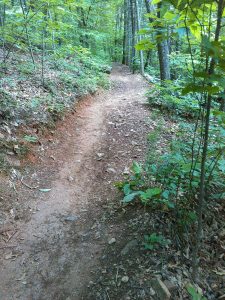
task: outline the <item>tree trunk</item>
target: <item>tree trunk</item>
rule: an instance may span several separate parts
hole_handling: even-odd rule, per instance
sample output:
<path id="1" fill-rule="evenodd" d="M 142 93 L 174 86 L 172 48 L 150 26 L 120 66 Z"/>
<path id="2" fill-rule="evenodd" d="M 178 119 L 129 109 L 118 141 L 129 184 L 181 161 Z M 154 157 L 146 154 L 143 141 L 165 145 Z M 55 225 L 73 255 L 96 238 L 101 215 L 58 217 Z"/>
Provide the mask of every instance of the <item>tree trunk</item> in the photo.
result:
<path id="1" fill-rule="evenodd" d="M 139 6 L 138 0 L 135 0 L 136 15 L 137 17 L 137 30 L 139 33 L 141 26 L 141 20 L 140 17 L 141 19 L 140 15 Z M 140 72 L 143 76 L 144 74 L 144 63 L 143 52 L 141 49 L 140 54 Z M 141 36 L 139 36 L 138 39 L 139 42 L 141 40 Z"/>
<path id="2" fill-rule="evenodd" d="M 122 64 L 127 65 L 128 65 L 128 27 L 127 29 L 128 25 L 128 17 L 127 4 L 127 0 L 124 0 L 124 24 L 123 41 L 123 51 Z"/>
<path id="3" fill-rule="evenodd" d="M 147 54 L 144 68 L 148 68 L 147 67 L 151 62 L 151 60 L 152 50 L 148 50 Z M 145 0 L 145 4 L 147 13 L 151 13 L 153 8 L 152 9 L 151 1 L 147 0 Z M 149 22 L 152 23 L 154 20 L 151 18 L 149 18 Z"/>
<path id="4" fill-rule="evenodd" d="M 136 27 L 135 24 L 135 17 L 134 4 L 134 0 L 129 0 L 130 7 L 131 23 L 131 29 L 132 27 L 131 36 L 131 48 L 132 46 L 131 55 L 131 66 L 133 74 L 135 73 L 135 64 L 134 66 L 135 60 L 135 53 L 136 55 L 135 46 L 135 30 L 136 32 L 135 27 Z"/>
<path id="5" fill-rule="evenodd" d="M 166 39 L 159 40 L 159 37 L 158 39 L 157 46 L 158 52 L 158 56 L 160 68 L 160 78 L 162 82 L 166 80 L 170 80 L 170 74 L 169 55 L 169 49 L 168 44 Z M 158 10 L 157 15 L 159 19 L 161 17 L 161 13 L 160 11 L 161 7 L 161 3 L 158 3 Z M 163 35 L 159 27 L 157 30 L 157 35 Z"/>

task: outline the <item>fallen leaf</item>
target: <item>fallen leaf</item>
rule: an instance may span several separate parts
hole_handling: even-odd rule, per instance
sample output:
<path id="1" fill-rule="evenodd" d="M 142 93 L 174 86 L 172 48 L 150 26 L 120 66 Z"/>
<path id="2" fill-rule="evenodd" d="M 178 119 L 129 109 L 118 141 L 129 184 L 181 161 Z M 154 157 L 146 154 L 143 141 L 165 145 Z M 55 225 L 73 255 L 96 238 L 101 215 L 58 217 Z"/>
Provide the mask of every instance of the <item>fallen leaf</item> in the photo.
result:
<path id="1" fill-rule="evenodd" d="M 218 275 L 223 276 L 225 275 L 225 270 L 219 269 L 221 270 L 214 270 L 212 271 Z"/>
<path id="2" fill-rule="evenodd" d="M 39 189 L 40 192 L 50 192 L 52 190 L 50 189 Z"/>

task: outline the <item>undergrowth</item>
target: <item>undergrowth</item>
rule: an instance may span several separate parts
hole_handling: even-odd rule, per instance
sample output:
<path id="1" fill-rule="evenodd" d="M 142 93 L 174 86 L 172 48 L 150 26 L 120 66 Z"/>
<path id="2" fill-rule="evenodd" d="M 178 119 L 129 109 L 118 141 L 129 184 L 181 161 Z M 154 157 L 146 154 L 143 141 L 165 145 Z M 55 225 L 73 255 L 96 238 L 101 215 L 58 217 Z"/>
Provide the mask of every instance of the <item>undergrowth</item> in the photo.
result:
<path id="1" fill-rule="evenodd" d="M 30 148 L 31 144 L 36 142 L 37 136 L 32 137 L 28 135 L 23 138 L 18 137 L 15 130 L 21 126 L 26 127 L 38 128 L 41 133 L 43 128 L 55 128 L 55 123 L 58 119 L 62 119 L 66 112 L 74 107 L 74 103 L 78 101 L 81 97 L 89 94 L 93 94 L 100 88 L 108 89 L 110 85 L 107 74 L 110 73 L 110 63 L 98 57 L 93 57 L 89 50 L 81 47 L 66 47 L 61 48 L 53 53 L 49 53 L 45 60 L 43 66 L 41 56 L 38 52 L 34 53 L 35 65 L 31 62 L 30 58 L 25 52 L 19 51 L 15 51 L 8 59 L 6 65 L 1 69 L 0 78 L 0 123 L 1 127 L 0 132 L 0 150 L 1 154 L 0 161 L 0 170 L 8 170 L 7 155 L 16 155 L 20 157 L 28 153 Z"/>
<path id="2" fill-rule="evenodd" d="M 44 70 L 42 70 L 41 57 L 35 53 L 35 59 L 36 63 L 35 68 L 24 53 L 15 52 L 13 56 L 7 63 L 7 70 L 1 74 L 0 95 L 0 115 L 3 120 L 15 120 L 18 124 L 25 123 L 47 123 L 52 119 L 53 121 L 62 116 L 66 110 L 70 108 L 82 96 L 95 93 L 101 87 L 105 89 L 109 88 L 109 81 L 106 73 L 110 73 L 110 67 L 108 62 L 97 57 L 93 57 L 88 50 L 78 49 L 74 47 L 71 49 L 62 49 L 54 54 L 49 55 L 47 60 L 44 63 Z M 42 72 L 44 72 L 44 76 L 42 78 Z"/>
<path id="3" fill-rule="evenodd" d="M 175 100 L 169 92 L 168 85 L 166 88 L 162 87 L 158 93 L 163 92 L 164 97 L 165 95 L 163 106 L 171 105 L 170 112 L 174 114 L 172 118 L 177 120 L 169 145 L 163 151 L 159 151 L 162 133 L 169 132 L 165 120 L 159 112 L 156 118 L 158 126 L 148 135 L 149 151 L 145 164 L 134 162 L 131 168 L 131 174 L 121 182 L 116 183 L 116 186 L 123 192 L 124 196 L 122 203 L 127 205 L 136 201 L 140 201 L 144 206 L 148 206 L 155 210 L 160 210 L 170 214 L 174 226 L 174 240 L 179 247 L 183 247 L 185 241 L 191 240 L 191 233 L 195 228 L 195 223 L 197 219 L 196 205 L 198 197 L 200 182 L 200 172 L 201 162 L 200 147 L 202 134 L 201 129 L 196 129 L 195 123 L 189 121 L 190 114 L 194 119 L 190 119 L 196 121 L 198 113 L 197 104 L 190 104 L 189 96 L 180 100 L 176 105 L 176 109 L 172 109 Z M 224 113 L 214 110 L 211 116 L 211 120 L 209 142 L 209 150 L 207 156 L 206 170 L 207 190 L 207 203 L 205 209 L 205 218 L 207 218 L 207 211 L 210 212 L 212 207 L 218 206 L 225 197 L 225 155 L 225 140 Z M 180 111 L 187 119 L 176 119 Z M 183 106 L 185 102 L 188 106 Z M 194 143 L 192 137 L 195 136 Z M 190 232 L 189 236 L 185 233 Z M 151 98 L 154 98 L 153 92 Z"/>

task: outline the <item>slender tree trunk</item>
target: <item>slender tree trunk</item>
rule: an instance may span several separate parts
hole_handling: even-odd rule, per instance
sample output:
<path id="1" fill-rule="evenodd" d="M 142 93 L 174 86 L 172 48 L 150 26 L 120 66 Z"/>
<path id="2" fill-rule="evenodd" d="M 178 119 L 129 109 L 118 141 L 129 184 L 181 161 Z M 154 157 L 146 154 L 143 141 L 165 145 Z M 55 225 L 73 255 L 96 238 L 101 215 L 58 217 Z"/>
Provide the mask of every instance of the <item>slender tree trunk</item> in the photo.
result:
<path id="1" fill-rule="evenodd" d="M 127 22 L 128 24 L 128 19 L 127 4 L 127 0 L 124 0 L 124 21 L 123 19 L 124 23 L 123 38 L 123 51 L 122 64 L 127 65 L 128 65 L 128 49 L 127 45 L 128 41 L 128 32 L 127 28 L 128 26 Z"/>
<path id="2" fill-rule="evenodd" d="M 36 66 L 34 57 L 33 52 L 32 46 L 28 30 L 27 18 L 27 14 L 24 9 L 24 7 L 22 1 L 23 0 L 20 0 L 20 5 L 22 10 L 24 21 L 25 31 L 28 44 L 28 48 L 30 53 L 31 59 L 33 63 L 35 69 L 35 65 Z"/>
<path id="3" fill-rule="evenodd" d="M 135 73 L 135 53 L 136 55 L 135 46 L 135 32 L 136 34 L 135 26 L 136 28 L 135 23 L 135 17 L 134 4 L 134 0 L 129 0 L 130 2 L 130 7 L 131 23 L 131 29 L 132 27 L 131 35 L 132 33 L 131 40 L 132 41 L 131 44 L 132 49 L 131 52 L 131 66 L 133 74 Z"/>
<path id="4" fill-rule="evenodd" d="M 149 65 L 151 61 L 152 50 L 148 50 L 146 58 L 145 67 L 146 69 L 148 65 Z M 152 11 L 151 1 L 147 0 L 145 0 L 145 4 L 147 13 L 151 13 Z M 149 22 L 151 23 L 153 22 L 152 18 L 149 18 Z"/>
<path id="5" fill-rule="evenodd" d="M 139 4 L 138 0 L 135 0 L 136 15 L 137 17 L 137 30 L 139 33 L 141 26 L 141 18 L 139 8 Z M 143 52 L 141 49 L 140 54 L 140 72 L 143 76 L 144 74 L 144 61 Z M 139 42 L 141 40 L 141 36 L 139 36 L 138 39 Z"/>
<path id="6" fill-rule="evenodd" d="M 114 46 L 115 46 L 114 49 L 114 60 L 117 61 L 118 53 L 117 54 L 118 50 L 118 44 L 119 28 L 119 11 L 117 10 L 116 18 L 115 31 Z"/>
<path id="7" fill-rule="evenodd" d="M 42 58 L 41 63 L 42 61 L 41 67 L 42 65 L 41 71 L 41 75 L 42 85 L 43 87 L 45 83 L 44 76 L 44 70 L 45 54 L 45 30 L 43 30 L 42 35 Z"/>
<path id="8" fill-rule="evenodd" d="M 4 3 L 1 11 L 0 22 L 0 24 L 2 32 L 2 39 L 3 55 L 3 62 L 4 70 L 6 73 L 6 54 L 5 37 L 5 27 L 6 11 L 6 4 Z"/>
<path id="9" fill-rule="evenodd" d="M 131 49 L 131 41 L 132 37 L 131 26 L 131 19 L 130 4 L 130 0 L 126 0 L 127 8 L 127 22 L 126 26 L 127 38 L 126 44 L 128 45 L 126 45 L 127 53 L 128 65 L 131 69 L 131 55 L 132 57 L 131 52 L 132 52 Z"/>
<path id="10" fill-rule="evenodd" d="M 198 273 L 199 263 L 198 258 L 202 240 L 203 228 L 203 223 L 202 216 L 205 203 L 206 189 L 207 189 L 206 182 L 206 178 L 205 174 L 207 158 L 208 146 L 209 134 L 210 118 L 212 95 L 208 94 L 206 97 L 206 112 L 204 128 L 204 136 L 202 150 L 201 166 L 200 181 L 200 187 L 199 198 L 197 208 L 197 218 L 198 222 L 196 235 L 195 240 L 195 245 L 193 253 L 193 260 L 192 264 L 193 270 L 193 279 L 196 281 L 198 277 Z M 219 39 L 221 28 L 222 16 L 224 8 L 224 0 L 218 0 L 217 18 L 217 22 L 214 41 L 218 43 Z M 213 75 L 215 67 L 215 63 L 216 63 L 214 58 L 212 58 L 210 64 L 208 72 L 209 75 Z"/>
<path id="11" fill-rule="evenodd" d="M 153 51 L 149 50 L 147 52 L 144 68 L 146 69 L 151 63 L 151 58 L 152 52 Z"/>
<path id="12" fill-rule="evenodd" d="M 162 41 L 158 39 L 157 46 L 158 52 L 158 56 L 160 68 L 160 78 L 162 82 L 166 80 L 170 80 L 170 74 L 169 55 L 169 49 L 168 44 L 166 39 L 163 39 Z M 161 3 L 158 3 L 158 10 L 157 15 L 159 19 L 161 16 L 161 11 L 160 13 L 161 7 Z M 157 31 L 157 35 L 163 35 L 159 27 Z"/>

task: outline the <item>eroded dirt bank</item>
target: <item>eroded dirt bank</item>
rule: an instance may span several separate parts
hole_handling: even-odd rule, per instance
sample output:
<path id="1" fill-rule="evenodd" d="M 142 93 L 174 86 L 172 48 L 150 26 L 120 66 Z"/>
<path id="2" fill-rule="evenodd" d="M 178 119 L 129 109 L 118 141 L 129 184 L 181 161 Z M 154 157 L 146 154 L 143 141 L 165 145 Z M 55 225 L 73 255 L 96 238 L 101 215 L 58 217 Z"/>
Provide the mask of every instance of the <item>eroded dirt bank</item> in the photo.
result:
<path id="1" fill-rule="evenodd" d="M 145 102 L 146 82 L 138 75 L 133 75 L 124 67 L 116 66 L 111 76 L 112 86 L 110 91 L 88 99 L 78 104 L 76 112 L 68 117 L 58 128 L 57 132 L 48 141 L 44 141 L 37 152 L 39 163 L 34 167 L 26 169 L 21 183 L 21 178 L 14 177 L 14 190 L 11 197 L 16 197 L 18 208 L 25 207 L 24 211 L 20 212 L 21 218 L 11 211 L 11 218 L 9 222 L 14 229 L 9 232 L 10 240 L 6 243 L 2 240 L 1 247 L 0 299 L 18 299 L 22 300 L 35 299 L 51 300 L 108 299 L 121 299 L 120 296 L 109 296 L 107 290 L 102 294 L 90 293 L 96 272 L 100 269 L 100 259 L 104 259 L 104 248 L 112 238 L 120 240 L 117 225 L 107 221 L 117 210 L 112 207 L 119 202 L 119 195 L 112 183 L 120 179 L 133 160 L 143 159 L 146 147 L 146 136 L 153 126 L 148 120 L 149 112 L 143 103 Z M 48 189 L 43 192 L 39 189 Z"/>

